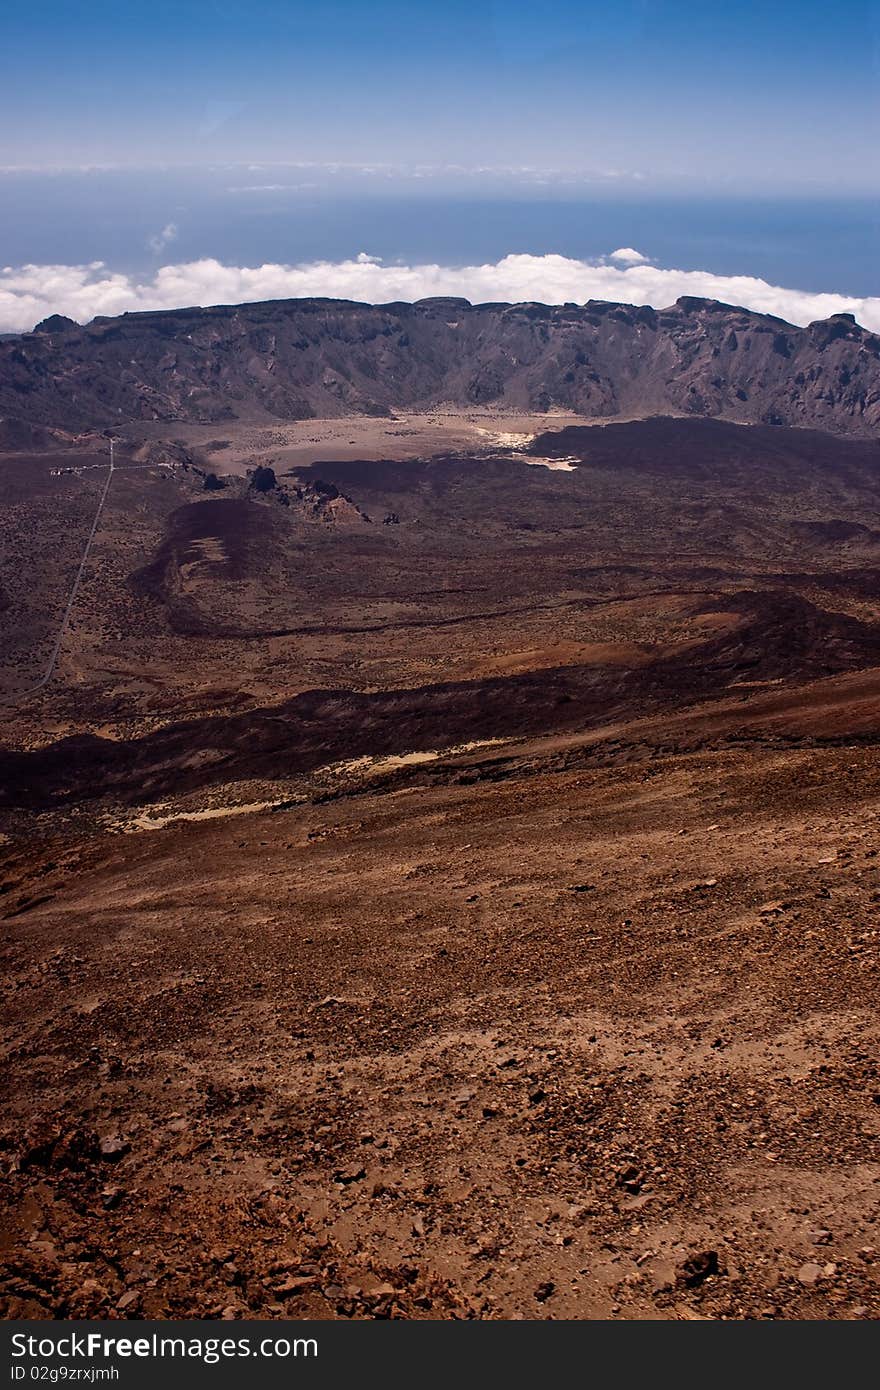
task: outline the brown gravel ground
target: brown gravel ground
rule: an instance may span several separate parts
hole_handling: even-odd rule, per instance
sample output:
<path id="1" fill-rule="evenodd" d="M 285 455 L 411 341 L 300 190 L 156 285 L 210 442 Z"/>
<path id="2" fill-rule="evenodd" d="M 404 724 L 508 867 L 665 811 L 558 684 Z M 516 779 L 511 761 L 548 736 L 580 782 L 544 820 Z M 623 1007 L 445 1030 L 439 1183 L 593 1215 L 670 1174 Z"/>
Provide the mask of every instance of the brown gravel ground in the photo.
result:
<path id="1" fill-rule="evenodd" d="M 3 1311 L 16 1316 L 860 1318 L 879 1314 L 880 1082 L 877 1047 L 878 762 L 873 747 L 741 746 L 662 755 L 642 729 L 637 749 L 620 742 L 604 759 L 577 741 L 467 755 L 373 779 L 340 800 L 133 835 L 54 833 L 8 853 L 4 960 L 12 990 L 3 1059 L 12 1099 L 5 1136 Z"/>

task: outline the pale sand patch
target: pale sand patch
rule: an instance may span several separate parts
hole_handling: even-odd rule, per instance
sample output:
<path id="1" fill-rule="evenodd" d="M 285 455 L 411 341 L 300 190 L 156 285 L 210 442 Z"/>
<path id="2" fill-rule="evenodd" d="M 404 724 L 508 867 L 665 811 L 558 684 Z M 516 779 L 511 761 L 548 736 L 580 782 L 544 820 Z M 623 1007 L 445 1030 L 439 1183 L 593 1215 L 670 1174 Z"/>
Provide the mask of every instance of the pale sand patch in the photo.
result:
<path id="1" fill-rule="evenodd" d="M 476 426 L 476 433 L 491 440 L 493 444 L 503 448 L 517 450 L 526 448 L 536 437 L 535 433 L 525 433 L 513 431 L 496 431 Z"/>
<path id="2" fill-rule="evenodd" d="M 295 421 L 240 421 L 203 425 L 181 422 L 139 422 L 125 428 L 129 438 L 179 439 L 191 449 L 201 464 L 219 473 L 243 476 L 259 462 L 282 471 L 324 461 L 377 460 L 401 461 L 460 451 L 472 454 L 494 448 L 519 449 L 542 432 L 597 422 L 567 412 L 534 413 L 485 409 L 460 410 L 441 408 L 423 411 L 401 410 L 391 418 L 353 416 Z"/>
<path id="3" fill-rule="evenodd" d="M 580 460 L 573 456 L 562 458 L 540 458 L 523 455 L 522 461 L 530 465 L 542 466 L 555 471 L 574 471 Z"/>
<path id="4" fill-rule="evenodd" d="M 439 756 L 439 752 L 435 750 L 424 750 L 401 755 L 392 755 L 383 758 L 369 755 L 337 765 L 340 772 L 352 773 L 368 772 L 376 773 L 404 766 L 430 762 L 436 760 Z"/>
<path id="5" fill-rule="evenodd" d="M 558 458 L 535 457 L 526 455 L 524 451 L 538 436 L 534 433 L 527 433 L 512 431 L 498 431 L 477 427 L 476 433 L 490 440 L 497 447 L 516 454 L 524 463 L 535 466 L 542 466 L 555 471 L 571 471 L 581 461 L 573 456 Z"/>
<path id="6" fill-rule="evenodd" d="M 134 833 L 161 829 L 173 822 L 186 821 L 203 821 L 247 814 L 268 810 L 285 803 L 288 798 L 209 808 L 192 811 L 172 811 L 164 815 L 156 815 L 155 811 L 161 811 L 167 803 L 154 807 L 129 821 L 125 821 L 121 819 L 112 821 L 107 828 L 119 830 L 123 833 Z"/>
<path id="7" fill-rule="evenodd" d="M 432 762 L 442 757 L 456 755 L 480 748 L 511 742 L 509 739 L 492 738 L 452 746 L 440 749 L 416 751 L 399 755 L 370 755 L 335 765 L 328 770 L 358 774 L 362 772 L 375 775 L 410 765 Z"/>
<path id="8" fill-rule="evenodd" d="M 130 834 L 163 829 L 171 823 L 205 821 L 275 810 L 287 806 L 299 798 L 287 795 L 267 800 L 189 810 L 169 810 L 169 802 L 157 803 L 128 820 L 122 817 L 107 817 L 103 826 L 107 832 Z M 372 755 L 328 765 L 315 771 L 323 777 L 334 774 L 375 776 L 407 766 L 431 762 L 446 756 L 456 755 L 492 745 L 510 743 L 509 739 L 491 738 L 433 750 L 414 751 L 399 755 Z"/>

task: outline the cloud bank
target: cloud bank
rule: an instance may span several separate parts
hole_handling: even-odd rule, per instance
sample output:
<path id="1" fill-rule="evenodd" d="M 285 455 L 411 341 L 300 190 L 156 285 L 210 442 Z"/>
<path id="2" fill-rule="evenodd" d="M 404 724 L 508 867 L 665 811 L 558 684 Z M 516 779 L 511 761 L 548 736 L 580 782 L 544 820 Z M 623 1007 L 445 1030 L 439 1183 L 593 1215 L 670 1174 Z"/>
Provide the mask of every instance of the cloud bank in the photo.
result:
<path id="1" fill-rule="evenodd" d="M 644 264 L 648 262 L 650 258 L 632 247 L 622 247 L 610 253 L 610 258 L 612 261 L 628 265 L 635 265 Z"/>
<path id="2" fill-rule="evenodd" d="M 659 268 L 631 248 L 621 248 L 614 257 L 591 262 L 555 255 L 511 254 L 493 263 L 460 267 L 388 264 L 363 252 L 350 260 L 292 265 L 231 266 L 209 259 L 161 266 L 151 277 L 139 278 L 109 269 L 103 261 L 82 265 L 27 265 L 0 269 L 0 332 L 29 331 L 40 319 L 57 312 L 84 323 L 96 316 L 197 305 L 230 304 L 270 299 L 315 296 L 345 298 L 376 303 L 436 296 L 462 296 L 474 302 L 499 301 L 581 302 L 593 298 L 663 308 L 682 295 L 709 297 L 802 324 L 840 312 L 852 312 L 861 324 L 880 333 L 880 297 L 856 297 L 833 293 L 814 293 L 776 286 L 756 277 L 719 275 L 703 271 Z"/>

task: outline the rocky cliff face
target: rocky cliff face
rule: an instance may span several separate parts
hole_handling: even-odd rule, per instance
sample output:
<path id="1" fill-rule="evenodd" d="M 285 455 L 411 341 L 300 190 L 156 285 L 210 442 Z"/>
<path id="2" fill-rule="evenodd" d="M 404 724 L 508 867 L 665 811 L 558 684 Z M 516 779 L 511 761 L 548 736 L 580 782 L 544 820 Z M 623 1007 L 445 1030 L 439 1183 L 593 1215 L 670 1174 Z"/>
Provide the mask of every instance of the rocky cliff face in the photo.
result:
<path id="1" fill-rule="evenodd" d="M 709 300 L 682 298 L 667 310 L 600 302 L 582 305 L 502 304 L 471 305 L 463 299 L 438 299 L 378 306 L 331 300 L 298 300 L 98 318 L 83 328 L 53 315 L 34 332 L 0 342 L 0 411 L 39 424 L 81 429 L 132 420 L 204 421 L 289 419 L 389 412 L 444 404 L 546 410 L 557 406 L 590 417 L 670 413 L 719 417 L 742 422 L 816 427 L 838 433 L 870 435 L 880 426 L 880 339 L 843 314 L 800 329 L 777 319 Z"/>

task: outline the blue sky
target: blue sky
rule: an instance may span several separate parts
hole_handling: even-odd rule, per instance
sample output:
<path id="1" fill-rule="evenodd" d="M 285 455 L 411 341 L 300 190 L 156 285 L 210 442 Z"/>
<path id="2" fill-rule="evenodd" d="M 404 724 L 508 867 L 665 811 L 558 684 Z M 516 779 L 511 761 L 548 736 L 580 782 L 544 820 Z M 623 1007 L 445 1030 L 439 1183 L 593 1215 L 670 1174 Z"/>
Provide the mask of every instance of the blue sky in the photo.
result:
<path id="1" fill-rule="evenodd" d="M 445 0 L 311 0 L 36 0 L 6 7 L 0 39 L 0 330 L 18 329 L 55 308 L 77 315 L 240 293 L 282 283 L 270 267 L 330 264 L 307 279 L 314 292 L 333 292 L 351 280 L 344 263 L 362 253 L 417 270 L 413 285 L 436 283 L 430 267 L 498 266 L 512 254 L 572 258 L 585 266 L 562 277 L 597 293 L 615 277 L 588 269 L 620 247 L 634 247 L 658 274 L 638 265 L 618 290 L 652 303 L 670 290 L 666 270 L 704 276 L 686 283 L 689 291 L 728 294 L 803 319 L 823 305 L 788 295 L 768 296 L 762 285 L 872 299 L 865 312 L 874 321 L 880 260 L 880 1 L 779 0 Z M 562 282 L 548 259 L 545 284 L 539 267 L 495 272 L 497 293 L 550 297 Z M 359 285 L 397 284 L 394 276 L 357 271 Z M 176 271 L 206 261 L 228 268 L 229 274 Z M 257 281 L 237 272 L 268 265 L 271 271 Z M 758 288 L 727 284 L 730 277 L 753 277 Z"/>
<path id="2" fill-rule="evenodd" d="M 575 171 L 621 180 L 638 175 L 654 188 L 873 192 L 878 170 L 878 4 L 873 0 L 833 5 L 812 0 L 606 0 L 602 5 L 585 0 L 446 0 L 442 3 L 351 0 L 205 0 L 51 1 L 6 7 L 0 75 L 0 164 L 45 164 L 246 161 L 337 161 L 394 164 L 523 166 Z"/>

